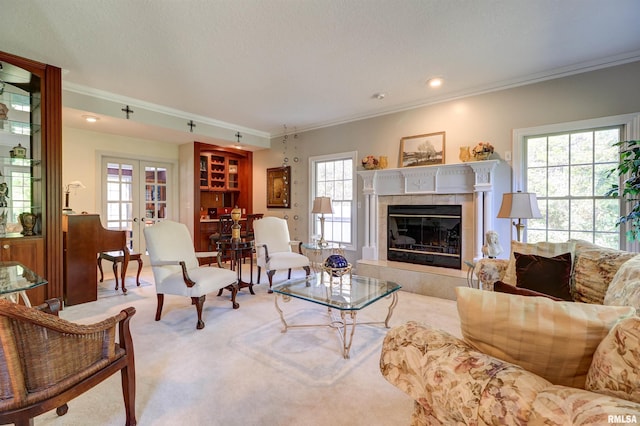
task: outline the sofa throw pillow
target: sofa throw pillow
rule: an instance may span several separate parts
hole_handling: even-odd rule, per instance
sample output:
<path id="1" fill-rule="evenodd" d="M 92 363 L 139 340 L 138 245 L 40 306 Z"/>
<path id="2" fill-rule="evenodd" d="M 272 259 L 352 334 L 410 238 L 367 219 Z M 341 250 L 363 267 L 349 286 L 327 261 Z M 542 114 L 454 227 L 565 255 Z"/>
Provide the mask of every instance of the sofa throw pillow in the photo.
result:
<path id="1" fill-rule="evenodd" d="M 613 278 L 621 266 L 627 261 L 638 254 L 619 250 L 611 249 L 596 245 L 586 241 L 578 240 L 570 240 L 576 243 L 574 266 L 573 283 L 572 287 L 574 300 L 578 302 L 603 304 L 605 295 L 610 284 Z"/>
<path id="2" fill-rule="evenodd" d="M 583 304 L 564 301 L 556 301 L 541 297 L 528 297 L 456 286 L 457 306 L 461 324 L 461 333 L 465 341 L 481 352 L 520 366 L 558 385 L 583 388 L 593 354 L 600 343 L 619 319 L 635 316 L 635 308 Z"/>
<path id="3" fill-rule="evenodd" d="M 618 269 L 606 291 L 604 301 L 604 305 L 632 306 L 640 310 L 640 254 L 627 261 Z"/>
<path id="4" fill-rule="evenodd" d="M 532 290 L 525 288 L 521 288 L 505 283 L 501 281 L 496 281 L 494 284 L 494 291 L 498 292 L 528 296 L 546 297 L 554 300 L 559 301 L 564 300 L 559 298 Z"/>
<path id="5" fill-rule="evenodd" d="M 517 287 L 524 288 L 546 294 L 565 300 L 572 301 L 570 287 L 572 260 L 572 256 L 569 252 L 553 257 L 546 257 L 529 254 L 522 254 L 515 251 L 516 267 Z"/>
<path id="6" fill-rule="evenodd" d="M 524 243 L 516 241 L 511 241 L 511 253 L 505 274 L 502 281 L 515 286 L 517 285 L 517 280 L 515 264 L 515 252 L 523 254 L 530 254 L 547 257 L 551 257 L 568 252 L 572 254 L 572 260 L 575 252 L 575 242 L 556 243 L 548 242 L 541 242 L 533 244 Z"/>
<path id="7" fill-rule="evenodd" d="M 640 318 L 634 317 L 622 320 L 614 326 L 598 347 L 595 353 L 586 378 L 586 389 L 592 391 L 640 403 L 640 371 L 637 366 L 640 359 Z"/>

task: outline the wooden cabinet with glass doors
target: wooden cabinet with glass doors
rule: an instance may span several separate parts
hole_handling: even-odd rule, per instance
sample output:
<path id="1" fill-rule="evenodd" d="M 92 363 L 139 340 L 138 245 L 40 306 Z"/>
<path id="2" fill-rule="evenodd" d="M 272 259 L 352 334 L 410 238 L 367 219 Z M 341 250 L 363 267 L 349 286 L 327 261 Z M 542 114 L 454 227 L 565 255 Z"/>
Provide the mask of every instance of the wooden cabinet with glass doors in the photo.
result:
<path id="1" fill-rule="evenodd" d="M 47 280 L 49 284 L 27 292 L 33 305 L 41 303 L 47 298 L 63 296 L 62 264 L 62 235 L 61 224 L 62 202 L 61 162 L 61 72 L 60 68 L 5 53 L 0 51 L 0 261 L 12 260 L 19 261 Z"/>

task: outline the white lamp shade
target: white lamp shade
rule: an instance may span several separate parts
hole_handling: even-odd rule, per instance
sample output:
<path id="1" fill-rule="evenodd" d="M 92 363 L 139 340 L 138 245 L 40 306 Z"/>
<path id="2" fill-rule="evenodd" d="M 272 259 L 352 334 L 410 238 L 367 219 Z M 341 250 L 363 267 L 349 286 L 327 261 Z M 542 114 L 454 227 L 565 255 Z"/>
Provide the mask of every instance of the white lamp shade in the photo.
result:
<path id="1" fill-rule="evenodd" d="M 502 204 L 497 217 L 500 218 L 520 218 L 525 219 L 542 217 L 538 207 L 537 200 L 535 193 L 515 192 L 517 193 L 505 193 L 503 196 Z"/>
<path id="2" fill-rule="evenodd" d="M 330 197 L 316 197 L 313 204 L 312 213 L 317 214 L 333 214 L 333 211 Z"/>

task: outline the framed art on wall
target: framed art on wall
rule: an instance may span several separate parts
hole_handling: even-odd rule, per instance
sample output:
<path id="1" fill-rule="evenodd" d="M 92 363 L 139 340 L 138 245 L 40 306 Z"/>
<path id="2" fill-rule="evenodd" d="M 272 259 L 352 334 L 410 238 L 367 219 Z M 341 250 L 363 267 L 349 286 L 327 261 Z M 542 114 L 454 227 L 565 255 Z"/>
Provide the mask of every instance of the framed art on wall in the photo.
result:
<path id="1" fill-rule="evenodd" d="M 291 166 L 284 166 L 286 167 L 268 168 L 267 171 L 267 208 L 290 208 L 290 184 Z"/>
<path id="2" fill-rule="evenodd" d="M 399 167 L 409 167 L 441 164 L 445 164 L 445 132 L 438 132 L 436 133 L 426 134 L 404 137 L 401 139 L 400 152 L 400 162 Z"/>

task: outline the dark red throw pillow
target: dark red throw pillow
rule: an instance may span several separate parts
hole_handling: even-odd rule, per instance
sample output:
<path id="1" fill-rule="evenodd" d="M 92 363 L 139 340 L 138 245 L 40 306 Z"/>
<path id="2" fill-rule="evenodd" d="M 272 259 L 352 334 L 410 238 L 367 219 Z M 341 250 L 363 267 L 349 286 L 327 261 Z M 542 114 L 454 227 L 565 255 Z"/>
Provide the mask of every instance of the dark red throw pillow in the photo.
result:
<path id="1" fill-rule="evenodd" d="M 570 289 L 570 283 L 572 264 L 571 253 L 565 253 L 551 258 L 535 255 L 522 254 L 515 252 L 517 287 L 531 290 L 559 298 L 563 300 L 572 300 Z"/>
<path id="2" fill-rule="evenodd" d="M 527 296 L 536 296 L 549 298 L 555 301 L 562 301 L 562 299 L 546 294 L 524 288 L 516 287 L 501 281 L 494 282 L 494 291 L 518 295 Z"/>

